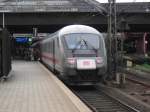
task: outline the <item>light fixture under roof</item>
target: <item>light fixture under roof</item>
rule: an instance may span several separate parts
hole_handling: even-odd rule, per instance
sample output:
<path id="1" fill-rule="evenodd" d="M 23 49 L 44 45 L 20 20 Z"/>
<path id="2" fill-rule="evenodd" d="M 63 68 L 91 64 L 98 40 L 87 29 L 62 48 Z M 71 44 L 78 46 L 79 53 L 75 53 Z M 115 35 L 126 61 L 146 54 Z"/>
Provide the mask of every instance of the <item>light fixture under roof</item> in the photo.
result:
<path id="1" fill-rule="evenodd" d="M 150 12 L 150 10 L 148 6 L 145 10 L 146 12 Z"/>
<path id="2" fill-rule="evenodd" d="M 12 12 L 12 10 L 0 10 L 0 12 L 6 13 L 7 12 Z"/>

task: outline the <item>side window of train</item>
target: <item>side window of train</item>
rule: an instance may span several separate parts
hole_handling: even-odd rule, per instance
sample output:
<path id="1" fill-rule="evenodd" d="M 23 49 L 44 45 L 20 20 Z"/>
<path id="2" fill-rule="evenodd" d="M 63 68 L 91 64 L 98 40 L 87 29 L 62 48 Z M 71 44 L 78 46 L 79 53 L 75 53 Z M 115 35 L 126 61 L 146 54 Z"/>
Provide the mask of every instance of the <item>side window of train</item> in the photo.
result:
<path id="1" fill-rule="evenodd" d="M 53 40 L 51 40 L 50 43 L 50 52 L 53 53 Z"/>
<path id="2" fill-rule="evenodd" d="M 52 41 L 50 41 L 49 45 L 50 43 L 50 51 L 52 54 Z"/>
<path id="3" fill-rule="evenodd" d="M 46 43 L 46 52 L 48 52 L 48 43 Z"/>
<path id="4" fill-rule="evenodd" d="M 48 43 L 48 49 L 49 53 L 51 48 L 50 43 Z"/>
<path id="5" fill-rule="evenodd" d="M 46 43 L 43 44 L 44 52 L 46 52 Z"/>
<path id="6" fill-rule="evenodd" d="M 59 39 L 58 36 L 56 42 L 57 40 L 57 44 L 58 48 L 60 48 L 59 43 Z"/>

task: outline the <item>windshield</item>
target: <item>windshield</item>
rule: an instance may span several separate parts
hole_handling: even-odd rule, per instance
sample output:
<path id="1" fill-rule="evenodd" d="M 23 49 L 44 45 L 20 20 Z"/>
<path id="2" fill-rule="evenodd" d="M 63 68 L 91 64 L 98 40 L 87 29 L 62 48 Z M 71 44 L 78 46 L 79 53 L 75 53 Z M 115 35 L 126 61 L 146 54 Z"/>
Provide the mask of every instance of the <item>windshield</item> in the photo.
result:
<path id="1" fill-rule="evenodd" d="M 98 35 L 92 34 L 69 34 L 64 36 L 65 38 L 65 39 L 68 49 L 98 49 L 99 47 L 99 39 L 100 39 Z"/>

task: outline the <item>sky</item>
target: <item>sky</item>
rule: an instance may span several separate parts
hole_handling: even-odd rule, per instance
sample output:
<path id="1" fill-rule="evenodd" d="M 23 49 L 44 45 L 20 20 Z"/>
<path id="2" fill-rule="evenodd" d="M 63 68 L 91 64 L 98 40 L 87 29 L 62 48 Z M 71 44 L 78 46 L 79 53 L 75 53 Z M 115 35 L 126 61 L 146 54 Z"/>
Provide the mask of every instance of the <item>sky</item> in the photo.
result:
<path id="1" fill-rule="evenodd" d="M 150 0 L 116 0 L 116 2 L 150 2 Z M 105 3 L 109 1 L 107 0 L 95 0 L 101 3 Z"/>

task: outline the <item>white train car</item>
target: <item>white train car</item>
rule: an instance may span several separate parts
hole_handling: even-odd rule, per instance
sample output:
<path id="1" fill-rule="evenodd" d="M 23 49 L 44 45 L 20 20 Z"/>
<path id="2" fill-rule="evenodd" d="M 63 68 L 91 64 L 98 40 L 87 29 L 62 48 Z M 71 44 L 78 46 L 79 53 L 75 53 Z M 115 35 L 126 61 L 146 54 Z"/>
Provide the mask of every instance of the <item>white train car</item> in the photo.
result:
<path id="1" fill-rule="evenodd" d="M 95 84 L 105 77 L 107 69 L 107 59 L 105 43 L 104 39 L 101 33 L 95 29 L 91 27 L 83 25 L 70 25 L 61 29 L 55 33 L 50 35 L 46 38 L 40 42 L 41 48 L 41 59 L 44 64 L 53 71 L 58 71 L 59 73 L 60 78 L 61 78 L 66 82 L 73 85 L 87 85 Z"/>

